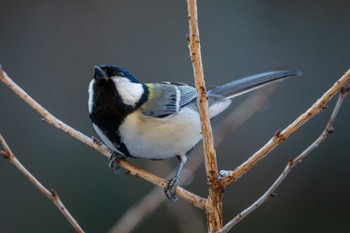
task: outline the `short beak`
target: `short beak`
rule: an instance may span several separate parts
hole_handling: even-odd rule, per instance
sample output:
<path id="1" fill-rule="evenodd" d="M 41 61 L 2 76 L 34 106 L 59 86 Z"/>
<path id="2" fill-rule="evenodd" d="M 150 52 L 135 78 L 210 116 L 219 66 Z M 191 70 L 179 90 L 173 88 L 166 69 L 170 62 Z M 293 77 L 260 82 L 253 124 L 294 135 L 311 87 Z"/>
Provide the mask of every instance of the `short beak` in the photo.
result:
<path id="1" fill-rule="evenodd" d="M 94 79 L 97 80 L 106 79 L 106 81 L 108 77 L 107 76 L 105 72 L 98 66 L 94 66 L 95 70 Z"/>

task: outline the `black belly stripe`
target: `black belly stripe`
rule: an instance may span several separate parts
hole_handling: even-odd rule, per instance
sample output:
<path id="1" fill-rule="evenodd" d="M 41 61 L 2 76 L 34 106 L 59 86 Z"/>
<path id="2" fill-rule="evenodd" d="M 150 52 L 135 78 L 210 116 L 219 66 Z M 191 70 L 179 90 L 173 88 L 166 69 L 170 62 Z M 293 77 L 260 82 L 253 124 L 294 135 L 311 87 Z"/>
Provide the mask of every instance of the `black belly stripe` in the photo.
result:
<path id="1" fill-rule="evenodd" d="M 95 125 L 99 127 L 102 132 L 108 139 L 124 156 L 129 157 L 133 157 L 129 152 L 126 146 L 122 141 L 119 131 L 120 126 L 128 115 L 134 111 L 139 107 L 147 100 L 149 92 L 147 87 L 143 84 L 144 92 L 139 102 L 135 104 L 135 106 L 126 105 L 126 104 L 122 102 L 122 99 L 116 89 L 114 83 L 110 78 L 106 81 L 100 81 L 95 83 L 93 87 L 93 101 L 92 110 L 89 115 L 91 120 Z"/>
<path id="2" fill-rule="evenodd" d="M 121 140 L 121 138 L 119 134 L 119 127 L 122 122 L 123 122 L 124 118 L 120 118 L 120 115 L 119 113 L 118 115 L 119 117 L 113 116 L 108 116 L 102 115 L 93 111 L 90 115 L 90 118 L 93 123 L 100 128 L 101 131 L 106 137 L 124 156 L 129 157 L 133 157 L 129 152 L 129 151 L 126 146 Z M 113 121 L 109 120 L 111 119 L 116 119 Z M 113 151 L 113 148 L 109 148 L 112 149 Z"/>

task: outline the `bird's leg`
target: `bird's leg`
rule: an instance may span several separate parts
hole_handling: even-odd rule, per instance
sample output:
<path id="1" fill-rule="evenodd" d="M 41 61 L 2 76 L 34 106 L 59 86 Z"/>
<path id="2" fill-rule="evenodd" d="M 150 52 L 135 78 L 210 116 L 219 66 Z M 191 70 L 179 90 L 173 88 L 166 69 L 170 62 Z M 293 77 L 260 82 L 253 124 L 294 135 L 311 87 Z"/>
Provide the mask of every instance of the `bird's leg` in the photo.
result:
<path id="1" fill-rule="evenodd" d="M 185 155 L 180 155 L 176 157 L 180 160 L 180 164 L 177 170 L 177 172 L 175 176 L 167 180 L 164 187 L 164 191 L 166 196 L 171 200 L 176 201 L 177 199 L 176 193 L 176 189 L 178 185 L 179 178 L 183 168 L 187 160 L 187 156 Z"/>
<path id="2" fill-rule="evenodd" d="M 110 159 L 109 166 L 112 171 L 117 175 L 121 172 L 122 168 L 120 167 L 119 162 L 120 158 L 121 158 L 124 156 L 122 155 L 117 152 L 113 151 L 110 157 Z"/>

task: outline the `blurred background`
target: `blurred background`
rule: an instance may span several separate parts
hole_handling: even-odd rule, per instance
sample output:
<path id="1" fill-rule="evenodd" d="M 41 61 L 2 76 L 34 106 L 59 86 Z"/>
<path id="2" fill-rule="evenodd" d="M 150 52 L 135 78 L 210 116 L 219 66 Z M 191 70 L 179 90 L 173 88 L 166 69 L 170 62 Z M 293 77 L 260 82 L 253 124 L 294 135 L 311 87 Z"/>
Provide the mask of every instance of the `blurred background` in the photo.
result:
<path id="1" fill-rule="evenodd" d="M 144 82 L 172 80 L 193 84 L 193 74 L 186 38 L 188 29 L 186 1 L 88 1 L 2 1 L 0 19 L 0 63 L 13 80 L 58 118 L 89 136 L 95 135 L 87 113 L 87 90 L 94 71 L 93 65 L 112 63 L 125 67 Z M 199 23 L 206 83 L 209 88 L 241 77 L 279 68 L 300 69 L 305 73 L 302 77 L 285 81 L 279 85 L 266 104 L 242 126 L 227 136 L 224 142 L 216 148 L 220 169 L 232 169 L 239 165 L 264 144 L 279 129 L 285 127 L 310 106 L 349 68 L 350 34 L 349 1 L 301 1 L 199 0 Z M 123 174 L 116 176 L 108 168 L 108 160 L 97 152 L 51 126 L 42 123 L 39 115 L 29 107 L 4 85 L 0 83 L 0 130 L 19 160 L 47 187 L 55 189 L 67 207 L 86 232 L 108 232 L 130 207 L 139 201 L 153 188 L 151 184 Z M 278 196 L 266 203 L 236 226 L 232 232 L 349 232 L 350 160 L 349 146 L 350 118 L 350 102 L 347 98 L 334 125 L 336 131 L 300 165 L 296 167 L 277 191 Z M 38 232 L 75 232 L 62 215 L 15 167 L 5 160 L 0 160 L 0 233 Z M 224 197 L 224 223 L 228 221 L 264 193 L 284 168 L 288 160 L 299 154 L 321 133 L 329 117 L 335 101 L 332 100 L 325 111 L 317 116 L 275 150 L 245 176 L 226 190 Z M 167 201 L 139 225 L 134 232 L 190 232 L 186 226 L 205 232 L 205 213 L 179 199 L 176 203 Z M 203 164 L 194 174 L 191 183 L 185 187 L 202 197 L 208 195 Z M 178 164 L 175 158 L 170 167 L 167 162 L 130 161 L 164 177 Z M 220 127 L 224 119 L 247 95 L 236 99 L 229 110 L 213 121 L 214 128 Z M 186 223 L 179 221 L 179 216 L 187 219 Z"/>

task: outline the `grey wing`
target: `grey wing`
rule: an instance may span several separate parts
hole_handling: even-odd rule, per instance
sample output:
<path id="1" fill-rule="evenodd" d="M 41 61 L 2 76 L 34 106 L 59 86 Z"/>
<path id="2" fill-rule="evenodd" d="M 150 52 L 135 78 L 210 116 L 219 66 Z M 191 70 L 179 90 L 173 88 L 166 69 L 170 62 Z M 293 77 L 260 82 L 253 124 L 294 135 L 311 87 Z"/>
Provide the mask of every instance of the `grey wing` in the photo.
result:
<path id="1" fill-rule="evenodd" d="M 197 98 L 197 96 L 195 88 L 182 83 L 155 83 L 151 84 L 145 84 L 148 86 L 150 93 L 149 98 L 147 102 L 141 106 L 141 111 L 144 115 L 161 118 L 174 114 L 181 110 L 181 109 L 192 101 Z"/>
<path id="2" fill-rule="evenodd" d="M 197 93 L 195 88 L 191 86 L 187 85 L 181 85 L 177 86 L 180 91 L 181 96 L 180 97 L 179 107 L 180 109 L 197 98 Z"/>

